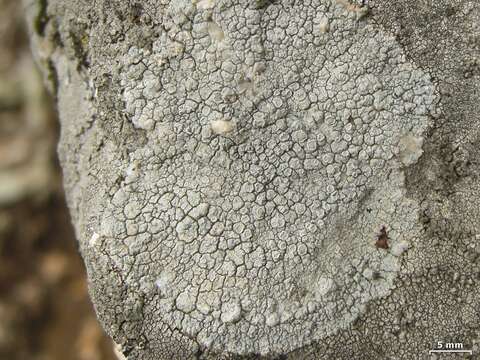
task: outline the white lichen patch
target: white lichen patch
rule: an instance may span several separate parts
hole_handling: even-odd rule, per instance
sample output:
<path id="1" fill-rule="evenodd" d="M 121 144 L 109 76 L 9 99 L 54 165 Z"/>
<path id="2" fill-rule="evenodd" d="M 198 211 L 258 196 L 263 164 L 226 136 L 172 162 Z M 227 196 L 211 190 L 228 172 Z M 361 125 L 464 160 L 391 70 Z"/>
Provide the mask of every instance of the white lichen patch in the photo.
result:
<path id="1" fill-rule="evenodd" d="M 406 197 L 404 168 L 417 162 L 422 154 L 423 139 L 432 123 L 432 113 L 438 113 L 436 90 L 428 75 L 408 61 L 396 39 L 366 18 L 360 26 L 356 15 L 364 11 L 346 1 L 294 2 L 279 0 L 258 9 L 249 1 L 233 2 L 201 0 L 187 19 L 170 21 L 150 49 L 131 48 L 122 60 L 120 75 L 125 110 L 143 141 L 134 144 L 136 149 L 118 160 L 119 171 L 129 179 L 110 184 L 112 197 L 103 209 L 102 233 L 108 234 L 109 254 L 130 287 L 140 291 L 143 283 L 157 284 L 151 307 L 162 310 L 148 316 L 188 335 L 202 346 L 243 355 L 287 352 L 329 336 L 351 325 L 371 302 L 390 295 L 400 270 L 402 253 L 417 240 L 423 228 L 418 224 L 419 205 Z M 383 226 L 389 231 L 389 249 L 376 248 L 375 242 Z M 228 44 L 228 57 L 218 46 Z M 183 44 L 179 52 L 174 49 L 177 42 Z"/>

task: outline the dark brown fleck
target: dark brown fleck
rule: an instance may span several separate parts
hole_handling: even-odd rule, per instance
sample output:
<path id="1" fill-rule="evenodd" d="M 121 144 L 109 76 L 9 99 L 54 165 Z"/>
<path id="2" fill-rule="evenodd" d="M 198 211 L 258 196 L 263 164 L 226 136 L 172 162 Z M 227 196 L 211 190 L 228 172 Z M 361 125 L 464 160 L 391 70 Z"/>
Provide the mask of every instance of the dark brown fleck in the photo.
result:
<path id="1" fill-rule="evenodd" d="M 380 233 L 377 237 L 376 243 L 375 244 L 377 248 L 387 249 L 389 248 L 388 243 L 388 237 L 385 226 L 382 226 L 381 230 L 380 228 Z"/>

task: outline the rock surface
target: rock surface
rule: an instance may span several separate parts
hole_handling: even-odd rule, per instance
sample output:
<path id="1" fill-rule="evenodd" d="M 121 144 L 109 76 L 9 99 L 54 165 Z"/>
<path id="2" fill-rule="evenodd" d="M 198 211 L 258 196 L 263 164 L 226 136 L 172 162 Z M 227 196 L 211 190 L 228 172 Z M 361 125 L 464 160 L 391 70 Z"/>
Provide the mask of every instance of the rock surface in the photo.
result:
<path id="1" fill-rule="evenodd" d="M 480 4 L 467 0 L 403 1 L 372 0 L 354 3 L 343 0 L 296 1 L 290 0 L 266 1 L 191 0 L 167 1 L 25 1 L 35 51 L 58 102 L 62 128 L 59 152 L 65 174 L 65 187 L 81 250 L 89 272 L 90 290 L 99 318 L 128 359 L 225 359 L 229 358 L 336 359 L 408 359 L 424 357 L 437 341 L 455 341 L 475 350 L 479 340 L 480 222 L 478 175 Z"/>

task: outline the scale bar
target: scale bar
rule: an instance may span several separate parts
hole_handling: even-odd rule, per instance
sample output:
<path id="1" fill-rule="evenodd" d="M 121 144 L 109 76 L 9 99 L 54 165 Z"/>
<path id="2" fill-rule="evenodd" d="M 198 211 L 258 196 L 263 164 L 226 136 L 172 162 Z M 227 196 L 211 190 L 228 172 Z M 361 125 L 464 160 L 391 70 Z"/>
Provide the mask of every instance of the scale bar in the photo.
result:
<path id="1" fill-rule="evenodd" d="M 471 350 L 431 350 L 430 349 L 429 354 L 438 353 L 469 353 L 471 356 L 473 353 L 473 351 Z"/>

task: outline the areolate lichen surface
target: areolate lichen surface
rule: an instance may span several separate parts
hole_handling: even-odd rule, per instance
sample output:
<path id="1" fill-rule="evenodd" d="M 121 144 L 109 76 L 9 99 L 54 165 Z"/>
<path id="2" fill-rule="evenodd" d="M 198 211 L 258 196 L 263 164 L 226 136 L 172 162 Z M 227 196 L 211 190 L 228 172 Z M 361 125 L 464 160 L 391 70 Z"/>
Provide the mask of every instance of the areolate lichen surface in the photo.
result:
<path id="1" fill-rule="evenodd" d="M 85 205 L 85 196 L 72 196 L 71 206 L 78 224 L 85 224 L 80 233 L 85 258 L 108 258 L 114 273 L 121 277 L 125 293 L 142 294 L 149 328 L 174 329 L 203 348 L 238 354 L 271 354 L 288 352 L 347 328 L 364 311 L 369 302 L 389 295 L 399 271 L 401 258 L 410 243 L 419 237 L 418 204 L 405 195 L 404 170 L 421 158 L 424 137 L 439 112 L 436 90 L 428 75 L 408 60 L 396 39 L 365 18 L 365 9 L 344 1 L 275 1 L 179 0 L 158 2 L 155 8 L 145 7 L 141 15 L 158 24 L 158 34 L 147 47 L 127 30 L 114 62 L 109 55 L 110 47 L 98 48 L 91 69 L 114 69 L 108 84 L 93 81 L 88 87 L 102 122 L 102 92 L 115 88 L 114 112 L 121 115 L 141 139 L 125 152 L 109 138 L 108 120 L 100 127 L 105 149 L 92 161 L 93 167 L 111 163 L 119 177 L 104 175 L 83 180 L 83 191 L 101 198 Z M 388 234 L 388 249 L 378 247 L 374 244 L 384 226 Z M 104 28 L 92 29 L 103 36 L 115 34 L 115 20 Z"/>
<path id="2" fill-rule="evenodd" d="M 359 11 L 342 3 L 325 1 L 280 1 L 261 9 L 252 2 L 206 1 L 175 1 L 165 6 L 162 22 L 167 27 L 148 49 L 132 43 L 121 59 L 120 74 L 124 111 L 136 129 L 145 130 L 146 143 L 129 154 L 121 165 L 125 178 L 106 205 L 99 228 L 95 230 L 109 249 L 118 249 L 110 255 L 131 289 L 152 293 L 157 310 L 153 317 L 193 338 L 202 346 L 237 353 L 272 353 L 289 351 L 321 338 L 352 323 L 370 300 L 388 295 L 399 268 L 399 256 L 417 234 L 417 204 L 404 197 L 402 168 L 415 162 L 421 154 L 422 139 L 435 113 L 435 90 L 428 76 L 409 62 L 392 36 L 361 20 Z M 393 240 L 388 250 L 375 248 L 375 239 L 382 226 L 387 226 Z"/>

